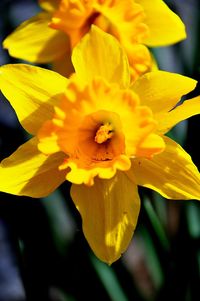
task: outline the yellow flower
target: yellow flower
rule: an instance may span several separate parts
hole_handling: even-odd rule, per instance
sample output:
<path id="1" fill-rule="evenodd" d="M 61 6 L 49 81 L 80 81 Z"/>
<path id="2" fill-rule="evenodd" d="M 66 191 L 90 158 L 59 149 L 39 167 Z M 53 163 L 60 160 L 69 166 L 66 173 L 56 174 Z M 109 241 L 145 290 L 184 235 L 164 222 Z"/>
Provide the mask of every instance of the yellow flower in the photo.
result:
<path id="1" fill-rule="evenodd" d="M 134 81 L 140 75 L 150 70 L 152 66 L 152 58 L 147 46 L 164 46 L 180 41 L 186 37 L 185 29 L 184 25 L 178 16 L 172 12 L 162 0 L 78 0 L 40 0 L 39 2 L 44 11 L 20 25 L 12 34 L 5 39 L 3 46 L 9 50 L 10 55 L 22 59 L 32 62 L 41 63 L 46 63 L 53 62 L 54 69 L 64 75 L 69 75 L 73 70 L 70 59 L 72 49 L 89 30 L 92 24 L 111 34 L 117 38 L 126 51 L 131 69 L 131 76 Z"/>
<path id="2" fill-rule="evenodd" d="M 172 127 L 179 122 L 200 112 L 200 97 L 194 98 L 176 106 L 182 96 L 194 89 L 197 81 L 180 75 L 161 71 L 146 73 L 130 87 L 130 72 L 126 56 L 116 39 L 94 26 L 91 30 L 73 50 L 72 59 L 76 73 L 69 79 L 49 70 L 22 64 L 1 66 L 0 71 L 0 84 L 1 90 L 13 107 L 23 127 L 34 137 L 17 149 L 12 155 L 1 162 L 0 169 L 0 190 L 9 193 L 34 197 L 44 197 L 53 191 L 66 179 L 72 183 L 71 196 L 82 217 L 84 234 L 95 254 L 102 260 L 109 264 L 118 259 L 128 246 L 136 226 L 140 207 L 140 200 L 137 190 L 137 185 L 148 187 L 168 198 L 177 199 L 200 199 L 200 175 L 188 154 L 174 141 L 163 135 Z"/>

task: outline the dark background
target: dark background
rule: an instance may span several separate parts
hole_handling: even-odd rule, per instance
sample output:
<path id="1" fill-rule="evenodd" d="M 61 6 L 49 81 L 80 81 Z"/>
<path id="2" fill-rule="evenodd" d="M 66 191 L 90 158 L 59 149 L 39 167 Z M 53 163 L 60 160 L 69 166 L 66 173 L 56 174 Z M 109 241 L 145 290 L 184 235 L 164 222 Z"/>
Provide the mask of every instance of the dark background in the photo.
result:
<path id="1" fill-rule="evenodd" d="M 200 297 L 199 289 L 200 281 L 200 206 L 198 201 L 182 201 L 166 200 L 157 194 L 145 189 L 140 189 L 142 205 L 137 228 L 131 244 L 121 259 L 110 267 L 98 260 L 90 249 L 82 233 L 80 216 L 74 207 L 69 194 L 70 184 L 64 183 L 56 192 L 44 199 L 35 199 L 24 197 L 17 197 L 2 193 L 0 195 L 0 301 L 80 301 L 84 300 L 93 301 L 167 301 L 171 299 L 178 301 L 198 301 Z M 170 47 L 158 48 L 152 50 L 161 69 L 180 73 L 199 80 L 200 70 L 200 1 L 196 0 L 166 1 L 173 10 L 178 13 L 186 24 L 188 36 L 187 40 Z M 26 140 L 26 135 L 17 120 L 14 112 L 1 94 L 0 103 L 0 159 L 4 158 L 11 154 L 18 146 Z M 0 36 L 1 42 L 19 24 L 39 11 L 37 1 L 31 0 L 18 1 L 0 0 Z M 189 152 L 198 168 L 200 168 L 200 155 L 199 136 L 200 130 L 199 115 L 178 125 L 170 134 L 177 141 Z M 6 51 L 0 48 L 0 64 L 21 62 L 10 57 Z M 200 94 L 199 86 L 191 95 L 191 97 Z"/>

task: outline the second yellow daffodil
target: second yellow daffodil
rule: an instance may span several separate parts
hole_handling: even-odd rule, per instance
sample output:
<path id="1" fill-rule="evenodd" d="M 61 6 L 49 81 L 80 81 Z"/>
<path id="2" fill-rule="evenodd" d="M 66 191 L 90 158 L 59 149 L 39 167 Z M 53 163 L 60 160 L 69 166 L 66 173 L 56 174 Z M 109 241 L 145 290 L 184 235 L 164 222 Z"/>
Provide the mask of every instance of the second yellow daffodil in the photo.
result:
<path id="1" fill-rule="evenodd" d="M 92 24 L 94 24 L 106 32 L 111 34 L 117 38 L 125 50 L 129 60 L 132 80 L 135 80 L 138 76 L 152 69 L 152 58 L 147 46 L 166 46 L 180 41 L 186 37 L 184 24 L 176 14 L 172 12 L 162 0 L 76 0 L 40 0 L 39 3 L 43 11 L 21 25 L 10 35 L 4 41 L 3 46 L 8 49 L 10 55 L 25 60 L 36 63 L 47 63 L 52 62 L 55 70 L 64 75 L 68 75 L 73 69 L 71 63 L 71 52 L 74 47 L 89 30 Z"/>

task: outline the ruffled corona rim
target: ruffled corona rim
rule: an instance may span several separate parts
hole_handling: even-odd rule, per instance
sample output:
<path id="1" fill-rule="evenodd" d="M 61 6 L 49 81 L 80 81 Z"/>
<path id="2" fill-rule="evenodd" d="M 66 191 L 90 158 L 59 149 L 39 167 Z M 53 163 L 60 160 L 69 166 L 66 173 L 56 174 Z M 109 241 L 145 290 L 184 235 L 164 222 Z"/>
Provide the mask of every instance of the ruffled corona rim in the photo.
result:
<path id="1" fill-rule="evenodd" d="M 150 109 L 144 106 L 140 106 L 138 96 L 131 91 L 119 89 L 116 84 L 110 85 L 100 78 L 95 79 L 86 86 L 81 87 L 77 79 L 73 78 L 68 84 L 66 92 L 61 98 L 60 106 L 54 107 L 55 113 L 53 119 L 46 122 L 39 131 L 38 135 L 39 141 L 39 149 L 46 154 L 50 154 L 56 151 L 62 151 L 66 154 L 66 158 L 60 169 L 66 169 L 71 168 L 71 171 L 67 173 L 66 178 L 70 181 L 77 184 L 83 183 L 89 185 L 94 183 L 93 177 L 97 175 L 101 178 L 109 178 L 113 177 L 118 169 L 123 171 L 129 169 L 131 165 L 130 159 L 136 157 L 145 156 L 149 158 L 164 150 L 164 143 L 161 137 L 153 133 L 156 128 L 156 122 Z"/>

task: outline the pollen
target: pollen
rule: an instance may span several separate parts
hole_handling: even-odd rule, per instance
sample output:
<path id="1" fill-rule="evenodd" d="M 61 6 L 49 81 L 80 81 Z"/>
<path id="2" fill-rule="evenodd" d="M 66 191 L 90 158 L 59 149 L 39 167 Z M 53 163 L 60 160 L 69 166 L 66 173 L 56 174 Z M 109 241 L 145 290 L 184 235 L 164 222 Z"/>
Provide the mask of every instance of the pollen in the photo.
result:
<path id="1" fill-rule="evenodd" d="M 113 126 L 109 123 L 108 122 L 100 126 L 96 133 L 94 140 L 99 144 L 101 144 L 105 142 L 112 137 L 114 133 Z"/>

